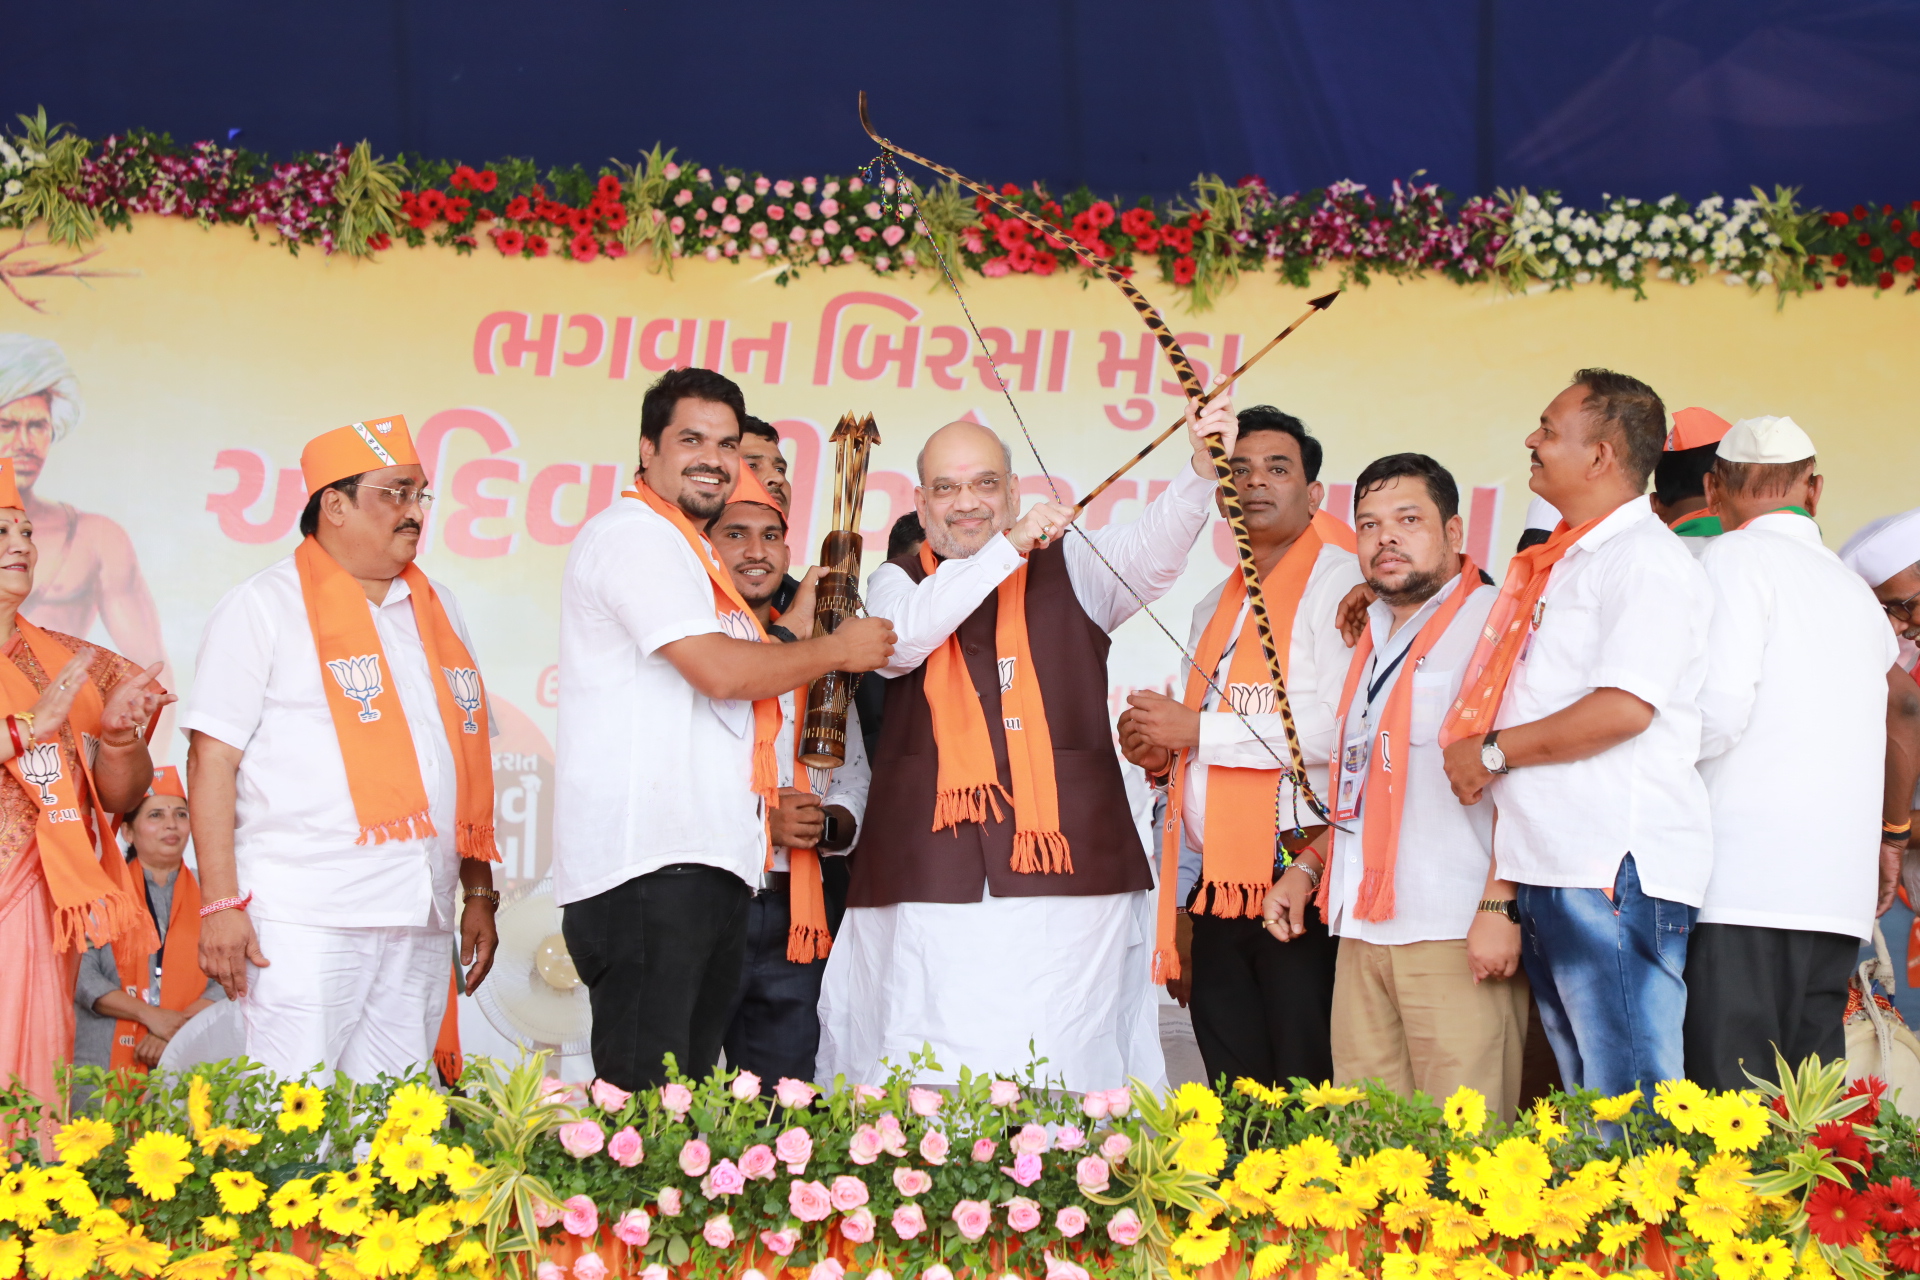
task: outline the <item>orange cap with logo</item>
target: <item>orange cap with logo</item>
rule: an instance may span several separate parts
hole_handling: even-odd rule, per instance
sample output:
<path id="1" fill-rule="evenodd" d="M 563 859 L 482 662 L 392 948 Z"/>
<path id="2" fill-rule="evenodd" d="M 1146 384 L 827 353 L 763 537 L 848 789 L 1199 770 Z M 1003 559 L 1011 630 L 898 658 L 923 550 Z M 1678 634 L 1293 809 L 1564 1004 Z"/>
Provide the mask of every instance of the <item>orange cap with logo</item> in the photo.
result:
<path id="1" fill-rule="evenodd" d="M 309 441 L 301 455 L 301 466 L 309 497 L 328 485 L 352 476 L 387 467 L 416 464 L 420 462 L 403 415 L 367 420 L 329 431 Z"/>
<path id="2" fill-rule="evenodd" d="M 742 463 L 739 470 L 735 488 L 728 499 L 728 504 L 739 503 L 756 503 L 770 508 L 781 515 L 784 524 L 786 517 L 785 509 L 769 492 L 751 469 Z"/>
<path id="3" fill-rule="evenodd" d="M 148 794 L 152 796 L 176 796 L 184 800 L 188 797 L 186 789 L 177 767 L 169 765 L 155 767 Z"/>
<path id="4" fill-rule="evenodd" d="M 1674 425 L 1665 445 L 1666 451 L 1678 451 L 1718 444 L 1731 428 L 1731 424 L 1711 411 L 1696 407 L 1677 409 L 1673 415 Z"/>
<path id="5" fill-rule="evenodd" d="M 0 509 L 25 509 L 17 487 L 13 458 L 0 458 Z"/>

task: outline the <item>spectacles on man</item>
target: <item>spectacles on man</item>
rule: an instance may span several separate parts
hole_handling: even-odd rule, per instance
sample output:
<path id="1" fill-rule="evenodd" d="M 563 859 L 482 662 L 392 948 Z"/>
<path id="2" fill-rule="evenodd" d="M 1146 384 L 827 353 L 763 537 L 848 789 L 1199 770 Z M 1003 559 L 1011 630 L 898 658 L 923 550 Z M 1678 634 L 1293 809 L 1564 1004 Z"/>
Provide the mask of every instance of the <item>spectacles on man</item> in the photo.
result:
<path id="1" fill-rule="evenodd" d="M 936 502 L 946 502 L 957 498 L 962 491 L 970 491 L 977 497 L 991 501 L 1002 492 L 1007 477 L 997 473 L 990 473 L 972 480 L 964 482 L 938 481 L 926 487 L 929 496 Z"/>
<path id="2" fill-rule="evenodd" d="M 376 491 L 387 496 L 382 500 L 392 506 L 404 509 L 417 503 L 423 512 L 429 510 L 435 499 L 435 495 L 423 487 L 418 489 L 410 487 L 393 488 L 362 483 L 357 485 L 356 489 Z"/>
<path id="3" fill-rule="evenodd" d="M 1882 603 L 1882 608 L 1893 620 L 1904 623 L 1915 622 L 1914 609 L 1916 602 L 1920 602 L 1920 592 L 1901 601 Z"/>

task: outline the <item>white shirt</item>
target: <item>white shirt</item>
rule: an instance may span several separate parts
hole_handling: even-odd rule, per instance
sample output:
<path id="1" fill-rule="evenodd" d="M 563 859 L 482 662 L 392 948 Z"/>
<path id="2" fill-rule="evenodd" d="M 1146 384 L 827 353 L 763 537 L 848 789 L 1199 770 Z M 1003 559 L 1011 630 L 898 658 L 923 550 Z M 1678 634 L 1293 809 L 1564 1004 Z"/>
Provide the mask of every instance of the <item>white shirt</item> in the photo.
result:
<path id="1" fill-rule="evenodd" d="M 1185 466 L 1135 522 L 1111 525 L 1083 536 L 1079 531 L 1064 536 L 1064 556 L 1075 597 L 1094 623 L 1109 633 L 1138 610 L 1141 603 L 1088 546 L 1088 540 L 1147 602 L 1157 599 L 1177 581 L 1198 534 L 1213 515 L 1214 482 Z M 880 674 L 891 679 L 915 671 L 1024 560 L 1003 534 L 997 534 L 972 556 L 940 562 L 935 572 L 916 584 L 900 566 L 885 563 L 869 579 L 867 612 L 891 620 L 897 637 L 892 657 Z"/>
<path id="2" fill-rule="evenodd" d="M 1351 652 L 1339 632 L 1336 615 L 1340 602 L 1363 577 L 1354 553 L 1324 542 L 1311 569 L 1290 629 L 1286 689 L 1306 768 L 1316 793 L 1321 792 L 1333 746 L 1334 722 Z M 1281 714 L 1212 710 L 1217 698 L 1210 687 L 1203 695 L 1198 748 L 1190 754 L 1182 795 L 1183 845 L 1177 901 L 1183 903 L 1202 872 L 1208 775 L 1213 767 L 1279 770 L 1290 766 Z M 1231 576 L 1204 597 L 1193 612 L 1188 651 L 1196 649 Z M 1216 686 L 1227 689 L 1232 660 L 1250 605 L 1243 601 L 1213 678 Z M 1290 817 L 1295 813 L 1293 783 L 1283 777 L 1279 785 L 1279 812 Z M 1297 818 L 1304 827 L 1320 821 L 1302 799 Z M 1260 697 L 1268 687 L 1263 684 L 1253 696 Z"/>
<path id="3" fill-rule="evenodd" d="M 436 836 L 361 844 L 358 822 L 294 558 L 289 555 L 229 590 L 210 615 L 196 662 L 196 674 L 179 722 L 183 732 L 199 731 L 243 752 L 238 771 L 234 844 L 239 891 L 254 895 L 249 911 L 258 918 L 329 927 L 422 926 L 452 929 L 460 859 L 455 846 L 456 770 L 406 580 L 394 579 L 381 605 L 367 604 L 407 723 Z M 430 583 L 470 655 L 475 652 L 456 601 L 444 584 Z"/>
<path id="4" fill-rule="evenodd" d="M 738 638 L 758 638 L 750 616 L 731 619 L 725 628 L 716 616 L 713 580 L 679 530 L 640 499 L 622 497 L 585 524 L 570 549 L 564 573 L 560 611 L 558 723 L 553 873 L 557 903 L 575 903 L 672 864 L 701 863 L 730 871 L 749 884 L 756 883 L 765 861 L 765 834 L 759 798 L 751 788 L 754 717 L 751 701 L 710 699 L 693 688 L 659 650 L 686 637 L 724 631 Z"/>
<path id="5" fill-rule="evenodd" d="M 1654 516 L 1644 495 L 1613 511 L 1570 548 L 1555 566 L 1498 715 L 1496 728 L 1529 723 L 1563 709 L 1598 688 L 1620 688 L 1654 707 L 1653 721 L 1644 732 L 1584 760 L 1515 768 L 1494 780 L 1489 791 L 1497 806 L 1496 853 L 1501 877 L 1532 886 L 1611 888 L 1623 857 L 1632 853 L 1644 893 L 1695 907 L 1702 902 L 1713 858 L 1706 789 L 1693 765 L 1699 756 L 1700 716 L 1697 699 L 1707 667 L 1707 634 L 1711 607 L 1705 574 L 1691 552 Z"/>
<path id="6" fill-rule="evenodd" d="M 1878 847 L 1884 775 L 1887 670 L 1895 664 L 1899 647 L 1871 590 L 1826 547 L 1813 520 L 1790 512 L 1769 513 L 1715 539 L 1701 562 L 1714 591 L 1710 664 L 1700 698 L 1703 720 L 1700 771 L 1711 802 L 1715 853 L 1700 921 L 1870 937 L 1878 887 Z"/>
<path id="7" fill-rule="evenodd" d="M 844 807 L 852 816 L 856 824 L 862 822 L 871 782 L 870 769 L 856 712 L 849 704 L 844 764 L 832 770 L 807 768 L 808 778 L 802 785 L 821 797 L 822 808 L 837 805 Z M 783 720 L 775 745 L 781 786 L 795 786 L 794 731 L 797 695 L 790 691 L 780 697 Z M 787 851 L 784 846 L 773 846 L 771 871 L 789 870 Z M 851 850 L 850 846 L 837 850 L 819 849 L 821 856 L 844 856 Z"/>
<path id="8" fill-rule="evenodd" d="M 1395 868 L 1395 909 L 1392 919 L 1366 922 L 1353 914 L 1364 871 L 1363 832 L 1372 791 L 1362 790 L 1358 815 L 1335 827 L 1327 888 L 1333 934 L 1382 945 L 1465 938 L 1483 897 L 1492 848 L 1493 813 L 1490 805 L 1462 806 L 1454 796 L 1444 770 L 1444 754 L 1438 742 L 1438 729 L 1459 693 L 1469 661 L 1498 593 L 1492 585 L 1480 584 L 1413 672 L 1408 743 L 1394 764 L 1405 772 L 1406 785 Z M 1361 760 L 1370 759 L 1387 702 L 1408 672 L 1404 656 L 1430 618 L 1461 586 L 1457 575 L 1389 637 L 1393 612 L 1384 602 L 1376 601 L 1368 609 L 1373 645 L 1349 710 L 1347 742 L 1365 747 Z"/>

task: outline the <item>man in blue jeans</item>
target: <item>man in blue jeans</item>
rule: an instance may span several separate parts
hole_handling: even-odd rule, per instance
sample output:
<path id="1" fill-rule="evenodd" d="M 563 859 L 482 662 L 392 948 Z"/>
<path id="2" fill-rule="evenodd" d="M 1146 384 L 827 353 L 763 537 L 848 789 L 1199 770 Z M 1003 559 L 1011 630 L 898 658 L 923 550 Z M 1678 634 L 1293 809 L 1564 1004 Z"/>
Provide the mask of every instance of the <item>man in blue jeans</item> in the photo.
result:
<path id="1" fill-rule="evenodd" d="M 1565 1082 L 1613 1094 L 1683 1075 L 1684 969 L 1689 936 L 1712 868 L 1708 797 L 1694 765 L 1702 736 L 1697 699 L 1706 671 L 1710 589 L 1697 561 L 1651 511 L 1644 491 L 1668 433 L 1664 405 L 1650 387 L 1623 374 L 1588 368 L 1550 403 L 1526 443 L 1532 455 L 1531 489 L 1565 517 L 1549 540 L 1515 557 L 1443 736 L 1447 774 L 1461 802 L 1496 804 L 1494 854 L 1499 877 L 1516 883 L 1524 963 Z"/>

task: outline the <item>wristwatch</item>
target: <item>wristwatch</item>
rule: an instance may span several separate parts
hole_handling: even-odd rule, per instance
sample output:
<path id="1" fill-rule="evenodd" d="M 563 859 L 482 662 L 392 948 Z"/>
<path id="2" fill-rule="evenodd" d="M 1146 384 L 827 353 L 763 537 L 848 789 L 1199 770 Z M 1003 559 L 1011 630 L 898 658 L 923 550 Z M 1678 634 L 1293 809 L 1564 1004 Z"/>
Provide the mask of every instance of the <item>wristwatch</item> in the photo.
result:
<path id="1" fill-rule="evenodd" d="M 1519 911 L 1515 900 L 1484 900 L 1479 903 L 1478 910 L 1502 915 L 1512 923 L 1517 925 L 1521 923 Z"/>
<path id="2" fill-rule="evenodd" d="M 853 842 L 855 832 L 844 830 L 839 814 L 830 809 L 825 812 L 823 830 L 819 843 L 820 849 L 836 852 L 845 848 Z"/>
<path id="3" fill-rule="evenodd" d="M 1483 767 L 1490 773 L 1497 775 L 1504 775 L 1510 771 L 1503 752 L 1496 744 L 1499 729 L 1486 734 L 1481 747 L 1480 754 Z"/>

